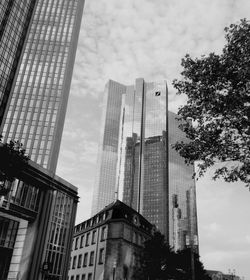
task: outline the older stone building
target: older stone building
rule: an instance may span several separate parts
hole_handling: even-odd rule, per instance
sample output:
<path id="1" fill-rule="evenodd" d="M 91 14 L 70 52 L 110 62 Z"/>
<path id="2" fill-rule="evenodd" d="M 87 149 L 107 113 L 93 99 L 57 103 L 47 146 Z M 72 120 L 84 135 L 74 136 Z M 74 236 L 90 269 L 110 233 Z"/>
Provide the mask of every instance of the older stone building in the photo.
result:
<path id="1" fill-rule="evenodd" d="M 139 257 L 143 247 L 143 242 L 150 237 L 153 227 L 146 219 L 121 201 L 118 200 L 104 208 L 104 209 L 88 220 L 75 226 L 73 245 L 72 248 L 69 275 L 69 280 L 81 280 L 135 279 L 135 273 L 138 266 Z"/>

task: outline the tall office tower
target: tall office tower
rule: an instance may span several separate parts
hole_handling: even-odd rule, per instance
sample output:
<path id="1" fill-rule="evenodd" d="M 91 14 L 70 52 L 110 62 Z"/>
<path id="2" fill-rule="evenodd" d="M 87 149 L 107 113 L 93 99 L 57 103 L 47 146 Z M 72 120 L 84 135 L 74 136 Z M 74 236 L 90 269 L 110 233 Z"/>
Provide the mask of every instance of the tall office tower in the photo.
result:
<path id="1" fill-rule="evenodd" d="M 36 3 L 29 26 L 28 31 L 16 74 L 11 89 L 11 96 L 0 131 L 4 137 L 4 141 L 11 139 L 19 139 L 24 145 L 28 154 L 30 154 L 32 160 L 50 170 L 55 172 L 56 167 L 66 110 L 74 62 L 77 43 L 82 15 L 84 0 L 38 0 L 29 2 Z M 13 2 L 13 0 L 9 0 L 7 3 Z"/>
<path id="2" fill-rule="evenodd" d="M 23 46 L 34 7 L 35 1 L 27 0 L 5 0 L 0 2 L 0 124 L 1 124 L 6 107 L 14 77 Z"/>
<path id="3" fill-rule="evenodd" d="M 184 160 L 170 146 L 178 140 L 185 140 L 185 136 L 179 129 L 175 114 L 167 111 L 167 86 L 165 82 L 157 83 L 147 83 L 142 79 L 137 79 L 135 86 L 125 86 L 110 80 L 105 91 L 103 122 L 101 140 L 98 158 L 98 168 L 93 197 L 92 214 L 94 214 L 117 197 L 122 195 L 124 202 L 138 211 L 161 231 L 176 250 L 189 246 L 198 245 L 195 188 L 194 180 L 192 179 L 193 167 L 185 165 Z"/>

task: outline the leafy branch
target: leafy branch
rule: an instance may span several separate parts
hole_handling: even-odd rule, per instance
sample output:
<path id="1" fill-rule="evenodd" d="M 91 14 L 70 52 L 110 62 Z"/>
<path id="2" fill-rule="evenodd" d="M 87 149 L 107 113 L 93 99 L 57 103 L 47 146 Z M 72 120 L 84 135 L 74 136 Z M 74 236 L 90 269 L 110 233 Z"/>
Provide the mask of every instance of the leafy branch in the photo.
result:
<path id="1" fill-rule="evenodd" d="M 19 140 L 16 141 L 10 140 L 9 143 L 2 143 L 2 136 L 0 136 L 0 196 L 3 195 L 7 195 L 9 192 L 11 183 L 19 176 L 21 172 L 25 167 L 28 164 L 29 158 L 25 153 L 25 149 L 23 148 L 23 144 L 18 141 Z"/>
<path id="2" fill-rule="evenodd" d="M 230 167 L 228 164 L 216 169 L 214 175 L 213 179 L 222 178 L 228 182 L 234 182 L 240 180 L 250 187 L 250 66 L 250 24 L 245 18 L 238 23 L 225 28 L 225 33 L 226 43 L 220 55 L 212 53 L 206 56 L 202 56 L 194 59 L 187 55 L 182 59 L 183 72 L 181 73 L 182 77 L 180 80 L 175 79 L 172 84 L 177 90 L 179 94 L 185 94 L 187 97 L 187 104 L 179 108 L 178 114 L 181 120 L 180 129 L 185 133 L 190 142 L 177 142 L 174 147 L 185 160 L 187 164 L 199 161 L 197 175 L 202 176 L 210 167 L 219 162 L 225 163 L 231 162 Z"/>

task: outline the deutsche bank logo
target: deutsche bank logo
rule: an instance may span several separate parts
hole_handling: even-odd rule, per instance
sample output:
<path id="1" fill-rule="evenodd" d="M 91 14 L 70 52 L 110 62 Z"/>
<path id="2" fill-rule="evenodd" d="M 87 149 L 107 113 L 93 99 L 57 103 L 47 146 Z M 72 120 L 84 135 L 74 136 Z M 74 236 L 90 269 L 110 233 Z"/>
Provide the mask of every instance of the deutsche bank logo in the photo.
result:
<path id="1" fill-rule="evenodd" d="M 155 94 L 155 96 L 160 96 L 161 94 L 161 92 L 160 91 L 156 91 Z"/>

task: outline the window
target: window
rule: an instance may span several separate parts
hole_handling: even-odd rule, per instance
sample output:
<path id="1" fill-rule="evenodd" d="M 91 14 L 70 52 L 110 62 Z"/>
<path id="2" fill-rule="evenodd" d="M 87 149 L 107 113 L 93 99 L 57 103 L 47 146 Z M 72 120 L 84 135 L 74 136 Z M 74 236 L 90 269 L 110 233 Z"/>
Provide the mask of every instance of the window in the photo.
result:
<path id="1" fill-rule="evenodd" d="M 96 240 L 96 230 L 92 232 L 92 244 L 95 244 Z"/>
<path id="2" fill-rule="evenodd" d="M 78 248 L 78 242 L 79 238 L 78 236 L 75 240 L 75 250 L 79 249 Z"/>
<path id="3" fill-rule="evenodd" d="M 89 273 L 88 276 L 88 280 L 92 280 L 92 273 Z"/>
<path id="4" fill-rule="evenodd" d="M 80 280 L 80 276 L 78 275 L 76 275 L 76 280 Z"/>
<path id="5" fill-rule="evenodd" d="M 103 227 L 101 231 L 101 241 L 105 240 L 106 236 L 106 227 Z"/>
<path id="6" fill-rule="evenodd" d="M 133 243 L 137 244 L 138 242 L 138 234 L 135 232 L 133 232 Z"/>
<path id="7" fill-rule="evenodd" d="M 72 269 L 75 269 L 76 265 L 76 260 L 77 256 L 74 256 L 73 259 L 72 265 Z"/>
<path id="8" fill-rule="evenodd" d="M 93 250 L 90 254 L 89 265 L 90 266 L 92 266 L 94 263 L 94 252 Z"/>
<path id="9" fill-rule="evenodd" d="M 72 275 L 70 279 L 70 280 L 74 280 L 74 275 Z"/>
<path id="10" fill-rule="evenodd" d="M 99 217 L 99 221 L 100 223 L 103 219 L 103 214 L 100 214 Z"/>
<path id="11" fill-rule="evenodd" d="M 82 274 L 81 280 L 85 280 L 86 276 L 85 278 L 85 274 Z"/>
<path id="12" fill-rule="evenodd" d="M 86 223 L 84 221 L 81 225 L 81 230 L 85 229 L 85 227 Z"/>
<path id="13" fill-rule="evenodd" d="M 104 248 L 101 248 L 99 252 L 99 264 L 103 264 L 104 260 Z"/>
<path id="14" fill-rule="evenodd" d="M 82 255 L 81 253 L 78 257 L 78 263 L 77 267 L 80 268 L 81 267 L 82 259 Z"/>
<path id="15" fill-rule="evenodd" d="M 7 248 L 14 248 L 14 246 L 18 229 L 19 223 L 13 220 L 8 219 L 3 217 L 0 217 L 0 245 Z"/>
<path id="16" fill-rule="evenodd" d="M 138 245 L 142 245 L 142 235 L 140 233 L 138 236 Z"/>
<path id="17" fill-rule="evenodd" d="M 80 241 L 80 248 L 83 248 L 84 236 L 85 235 L 82 235 Z"/>
<path id="18" fill-rule="evenodd" d="M 71 263 L 72 261 L 72 257 L 70 255 L 70 260 L 68 266 L 68 270 L 70 270 Z M 68 278 L 69 278 L 69 277 L 68 276 Z"/>
<path id="19" fill-rule="evenodd" d="M 89 241 L 90 233 L 87 233 L 86 238 L 85 246 L 89 246 Z"/>
<path id="20" fill-rule="evenodd" d="M 87 266 L 88 254 L 89 253 L 86 253 L 84 254 L 83 267 L 86 267 Z"/>
<path id="21" fill-rule="evenodd" d="M 106 211 L 103 215 L 103 216 L 104 221 L 107 217 L 107 213 Z"/>

